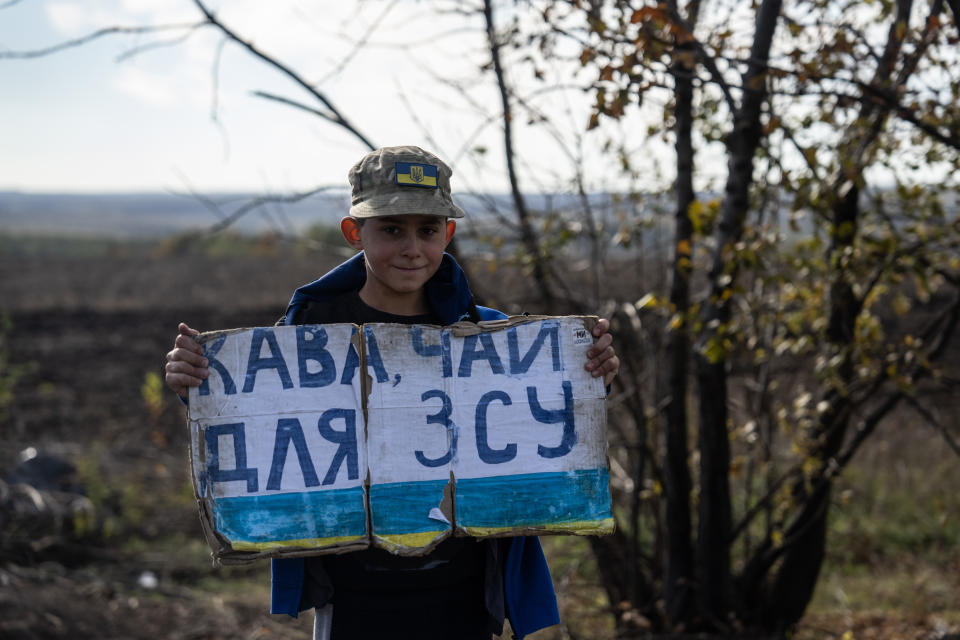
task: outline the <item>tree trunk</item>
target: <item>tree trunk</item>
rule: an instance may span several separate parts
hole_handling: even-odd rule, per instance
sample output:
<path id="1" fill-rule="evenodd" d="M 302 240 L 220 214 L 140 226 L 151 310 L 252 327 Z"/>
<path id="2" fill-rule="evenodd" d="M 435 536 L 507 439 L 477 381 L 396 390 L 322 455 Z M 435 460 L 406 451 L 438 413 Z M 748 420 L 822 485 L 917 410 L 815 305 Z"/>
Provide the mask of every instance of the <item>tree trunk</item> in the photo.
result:
<path id="1" fill-rule="evenodd" d="M 814 430 L 808 437 L 812 443 L 811 457 L 821 465 L 828 465 L 841 451 L 849 426 L 851 404 L 848 389 L 854 378 L 854 364 L 849 350 L 854 341 L 856 319 L 862 310 L 864 301 L 853 290 L 851 252 L 858 234 L 860 214 L 859 205 L 864 158 L 882 130 L 889 110 L 864 96 L 858 120 L 867 126 L 853 128 L 848 132 L 846 154 L 841 159 L 842 172 L 836 178 L 831 192 L 837 194 L 832 213 L 832 240 L 828 258 L 833 271 L 829 289 L 829 317 L 826 333 L 828 358 L 839 358 L 835 379 L 820 397 L 827 409 L 821 412 Z M 806 501 L 802 510 L 787 532 L 783 560 L 774 577 L 767 598 L 765 629 L 788 630 L 799 621 L 812 597 L 825 554 L 831 481 L 827 480 L 808 495 L 802 478 L 794 489 L 794 495 Z M 899 33 L 901 24 L 908 24 L 913 4 L 912 0 L 897 0 L 897 14 L 888 31 L 888 39 L 873 80 L 874 87 L 887 89 L 892 85 L 905 83 L 913 69 L 907 60 L 898 75 L 896 69 L 903 43 Z M 942 4 L 937 0 L 931 8 L 934 15 L 940 13 Z"/>
<path id="2" fill-rule="evenodd" d="M 766 99 L 765 73 L 771 45 L 781 7 L 781 0 L 764 0 L 758 9 L 755 34 L 748 67 L 743 76 L 743 98 L 728 140 L 729 170 L 725 196 L 716 233 L 716 248 L 709 276 L 711 293 L 700 314 L 704 329 L 698 342 L 696 361 L 699 403 L 700 481 L 698 556 L 701 609 L 713 626 L 724 630 L 728 621 L 730 585 L 730 542 L 731 512 L 729 478 L 730 456 L 728 434 L 726 363 L 724 330 L 730 315 L 728 300 L 730 290 L 737 274 L 737 260 L 733 253 L 735 243 L 740 239 L 749 205 L 749 190 L 753 182 L 753 160 L 762 135 L 761 108 Z"/>
<path id="3" fill-rule="evenodd" d="M 803 511 L 785 535 L 788 544 L 782 562 L 774 578 L 765 608 L 764 628 L 779 631 L 790 629 L 800 620 L 813 594 L 825 555 L 831 483 L 825 483 L 807 497 Z M 843 386 L 828 390 L 824 397 L 829 408 L 820 414 L 816 430 L 812 437 L 816 444 L 811 456 L 822 464 L 826 464 L 838 454 L 843 444 L 849 421 L 850 402 L 845 389 L 853 377 L 853 366 L 848 347 L 853 343 L 855 322 L 862 305 L 855 295 L 846 269 L 839 269 L 830 287 L 830 313 L 827 336 L 832 351 L 843 357 L 837 372 Z M 853 183 L 847 183 L 846 188 L 835 206 L 833 220 L 834 234 L 833 259 L 838 262 L 852 244 L 857 233 L 859 188 Z M 795 489 L 795 493 L 805 492 L 802 478 Z"/>
<path id="4" fill-rule="evenodd" d="M 688 464 L 687 415 L 689 336 L 690 280 L 692 268 L 693 227 L 689 214 L 690 207 L 695 199 L 693 180 L 694 153 L 692 143 L 694 50 L 691 41 L 677 45 L 678 54 L 674 63 L 677 171 L 676 190 L 675 239 L 670 292 L 670 311 L 680 322 L 672 321 L 667 335 L 665 360 L 668 389 L 666 402 L 662 412 L 666 435 L 664 470 L 666 497 L 666 567 L 664 589 L 665 612 L 669 628 L 689 620 L 691 593 L 693 582 L 693 549 L 691 539 L 690 473 Z M 695 23 L 700 2 L 694 0 L 689 7 L 689 23 Z"/>

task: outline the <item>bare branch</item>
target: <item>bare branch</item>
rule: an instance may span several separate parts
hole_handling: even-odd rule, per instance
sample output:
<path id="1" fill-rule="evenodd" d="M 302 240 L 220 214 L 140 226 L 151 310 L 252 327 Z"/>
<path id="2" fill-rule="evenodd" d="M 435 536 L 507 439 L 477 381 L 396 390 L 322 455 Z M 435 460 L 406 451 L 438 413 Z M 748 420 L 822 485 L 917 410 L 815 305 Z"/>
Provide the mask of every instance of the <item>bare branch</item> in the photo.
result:
<path id="1" fill-rule="evenodd" d="M 825 501 L 814 499 L 813 496 L 819 496 L 839 474 L 849 461 L 862 443 L 870 436 L 881 421 L 896 405 L 904 397 L 900 391 L 887 396 L 881 404 L 868 416 L 857 425 L 856 433 L 845 454 L 827 461 L 822 474 L 813 485 L 809 492 L 810 498 L 804 502 L 803 506 L 787 528 L 787 536 L 780 545 L 774 545 L 769 533 L 755 557 L 749 563 L 744 575 L 765 571 L 765 567 L 769 567 L 784 553 L 800 540 L 802 535 L 816 520 L 817 515 L 822 515 L 826 505 Z"/>
<path id="2" fill-rule="evenodd" d="M 765 508 L 771 505 L 773 500 L 780 489 L 787 481 L 798 477 L 801 471 L 802 465 L 799 463 L 794 465 L 770 485 L 764 495 L 757 500 L 741 519 L 732 529 L 728 539 L 731 545 L 742 533 L 744 533 L 755 517 L 761 513 Z"/>
<path id="3" fill-rule="evenodd" d="M 130 34 L 134 35 L 186 29 L 192 31 L 202 26 L 204 22 L 199 23 L 182 23 L 165 25 L 143 26 L 115 26 L 103 28 L 81 37 L 39 49 L 24 51 L 0 51 L 0 59 L 29 59 L 38 58 L 54 54 L 67 49 L 78 47 L 107 36 L 115 34 Z"/>
<path id="4" fill-rule="evenodd" d="M 934 125 L 921 119 L 916 111 L 905 106 L 899 102 L 893 92 L 885 91 L 867 83 L 853 79 L 841 80 L 861 89 L 865 95 L 856 95 L 835 90 L 812 91 L 808 89 L 801 91 L 773 91 L 774 95 L 789 97 L 822 96 L 831 96 L 841 100 L 848 100 L 854 102 L 862 102 L 867 99 L 871 100 L 874 105 L 883 107 L 893 112 L 903 120 L 913 125 L 937 141 L 956 149 L 960 149 L 960 131 L 953 131 L 943 132 Z M 842 81 L 837 78 L 829 78 L 810 73 L 809 77 L 821 80 Z M 786 126 L 781 125 L 781 129 L 787 132 Z M 803 150 L 797 145 L 798 150 Z"/>
<path id="5" fill-rule="evenodd" d="M 800 154 L 811 173 L 812 177 L 818 180 L 822 179 L 817 169 L 812 163 L 806 152 L 807 151 L 799 142 L 794 135 L 792 129 L 781 121 L 780 129 L 786 138 Z"/>
<path id="6" fill-rule="evenodd" d="M 212 198 L 196 191 L 185 176 L 180 176 L 187 185 L 186 192 L 172 190 L 171 194 L 178 197 L 189 198 L 198 202 L 221 221 L 206 232 L 207 236 L 214 233 L 213 228 L 223 225 L 223 228 L 217 228 L 217 231 L 221 231 L 235 220 L 229 223 L 224 223 L 229 216 L 223 209 L 225 203 L 218 202 Z M 276 230 L 272 232 L 277 239 L 291 244 L 296 243 L 306 247 L 313 251 L 322 251 L 331 255 L 335 254 L 347 257 L 353 255 L 353 251 L 341 245 L 334 245 L 293 233 Z M 296 196 L 267 196 L 260 205 L 265 206 L 294 202 L 293 198 L 302 194 L 296 194 Z M 291 225 L 285 215 L 278 211 L 273 211 L 272 215 L 282 217 L 285 225 L 289 230 Z M 307 197 L 311 194 L 333 187 L 324 187 L 307 193 L 304 197 Z M 197 234 L 198 239 L 201 234 Z"/>
<path id="7" fill-rule="evenodd" d="M 212 122 L 215 126 L 222 139 L 224 158 L 228 158 L 230 154 L 230 140 L 226 128 L 219 118 L 219 94 L 220 72 L 223 51 L 227 41 L 225 37 L 219 41 L 215 52 L 211 70 L 211 106 L 210 117 Z"/>
<path id="8" fill-rule="evenodd" d="M 353 48 L 341 60 L 337 66 L 315 83 L 319 85 L 322 84 L 331 78 L 337 76 L 368 42 L 371 36 L 390 12 L 396 5 L 399 0 L 393 0 L 388 3 L 377 17 L 368 28 L 354 44 Z"/>
<path id="9" fill-rule="evenodd" d="M 188 32 L 178 37 L 156 41 L 130 49 L 118 56 L 115 60 L 117 62 L 122 62 L 145 52 L 178 45 L 186 41 L 199 27 L 204 26 L 201 22 L 191 28 Z"/>
<path id="10" fill-rule="evenodd" d="M 738 105 L 732 94 L 730 86 L 716 65 L 716 56 L 709 54 L 705 49 L 702 43 L 694 36 L 694 29 L 692 24 L 680 15 L 675 2 L 667 3 L 671 20 L 686 31 L 687 36 L 695 49 L 698 61 L 706 68 L 713 80 L 721 90 L 731 113 L 737 113 Z"/>
<path id="11" fill-rule="evenodd" d="M 897 391 L 886 398 L 884 402 L 859 424 L 855 435 L 844 451 L 829 461 L 817 484 L 829 483 L 842 471 L 854 456 L 859 447 L 873 431 L 882 418 L 901 400 L 910 397 L 902 391 Z M 919 360 L 932 362 L 940 357 L 945 351 L 957 327 L 957 322 L 960 317 L 960 295 L 957 295 L 950 306 L 941 314 L 930 322 L 929 326 L 922 334 L 924 342 L 932 345 L 925 357 Z M 913 376 L 914 381 L 921 379 L 931 372 L 930 367 L 918 366 Z"/>
<path id="12" fill-rule="evenodd" d="M 523 243 L 532 261 L 534 279 L 537 284 L 537 290 L 545 309 L 549 314 L 555 303 L 555 299 L 551 289 L 539 246 L 531 225 L 523 196 L 520 190 L 514 161 L 515 157 L 513 146 L 510 98 L 500 58 L 500 44 L 494 29 L 492 0 L 484 0 L 484 13 L 488 42 L 503 109 L 503 119 L 505 152 L 508 174 L 517 214 L 520 224 Z"/>
<path id="13" fill-rule="evenodd" d="M 262 52 L 252 43 L 244 40 L 218 20 L 214 14 L 207 8 L 201 0 L 194 0 L 195 4 L 205 16 L 207 22 L 220 30 L 224 35 L 244 48 L 257 58 L 278 70 L 292 80 L 328 108 L 333 117 L 332 121 L 351 133 L 371 150 L 375 150 L 376 146 L 353 126 L 335 107 L 326 96 L 306 81 L 296 72 L 274 58 Z"/>
<path id="14" fill-rule="evenodd" d="M 223 218 L 208 229 L 206 233 L 211 234 L 219 232 L 229 227 L 245 215 L 262 207 L 274 203 L 295 203 L 322 192 L 335 188 L 331 186 L 321 186 L 308 191 L 294 193 L 287 195 L 262 196 L 256 197 L 246 202 L 236 210 Z M 209 207 L 211 203 L 216 207 L 212 200 L 208 200 L 204 203 Z"/>
<path id="15" fill-rule="evenodd" d="M 331 113 L 322 111 L 310 106 L 282 96 L 263 91 L 258 90 L 250 92 L 252 95 L 284 104 L 307 112 L 327 120 L 331 122 L 339 124 L 337 117 Z"/>
<path id="16" fill-rule="evenodd" d="M 215 51 L 211 72 L 211 76 L 212 80 L 211 85 L 212 94 L 211 99 L 211 119 L 215 122 L 219 121 L 218 115 L 219 111 L 219 92 L 220 70 L 222 59 L 222 54 L 227 41 L 224 37 L 219 42 Z"/>
<path id="17" fill-rule="evenodd" d="M 435 45 L 440 41 L 449 38 L 460 36 L 463 34 L 474 34 L 476 29 L 469 27 L 456 27 L 445 31 L 433 34 L 418 40 L 412 40 L 409 42 L 393 42 L 369 40 L 365 43 L 369 48 L 388 49 L 396 49 L 408 51 L 422 47 Z M 353 40 L 346 38 L 347 42 L 351 44 L 356 44 Z"/>
<path id="18" fill-rule="evenodd" d="M 907 402 L 933 427 L 938 431 L 947 444 L 957 456 L 960 456 L 960 446 L 946 428 L 928 408 L 918 403 L 914 397 L 908 397 Z"/>

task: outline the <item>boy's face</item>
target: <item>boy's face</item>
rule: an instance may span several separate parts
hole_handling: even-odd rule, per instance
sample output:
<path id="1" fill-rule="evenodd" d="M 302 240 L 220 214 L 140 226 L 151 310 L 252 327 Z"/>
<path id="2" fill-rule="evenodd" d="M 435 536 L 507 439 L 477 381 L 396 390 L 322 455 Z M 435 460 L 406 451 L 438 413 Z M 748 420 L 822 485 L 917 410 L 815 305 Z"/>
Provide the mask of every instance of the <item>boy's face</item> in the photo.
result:
<path id="1" fill-rule="evenodd" d="M 444 251 L 455 230 L 455 222 L 438 216 L 415 215 L 368 217 L 361 226 L 352 218 L 345 218 L 341 223 L 341 228 L 348 243 L 353 247 L 364 250 L 368 281 L 364 287 L 364 298 L 369 304 L 384 311 L 402 314 L 408 313 L 410 308 L 402 303 L 421 298 L 424 285 L 436 272 L 440 265 Z"/>

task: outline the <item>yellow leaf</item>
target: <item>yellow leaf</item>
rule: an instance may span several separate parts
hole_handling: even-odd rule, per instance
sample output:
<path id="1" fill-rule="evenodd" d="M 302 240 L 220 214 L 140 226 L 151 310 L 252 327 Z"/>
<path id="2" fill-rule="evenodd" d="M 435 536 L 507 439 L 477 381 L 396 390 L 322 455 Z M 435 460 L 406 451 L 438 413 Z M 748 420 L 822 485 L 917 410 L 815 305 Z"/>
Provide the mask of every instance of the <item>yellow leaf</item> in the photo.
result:
<path id="1" fill-rule="evenodd" d="M 649 306 L 654 306 L 656 303 L 656 297 L 651 293 L 647 293 L 634 304 L 635 308 L 639 310 Z"/>
<path id="2" fill-rule="evenodd" d="M 898 21 L 896 27 L 897 39 L 902 40 L 906 34 L 907 28 L 906 22 L 902 21 Z"/>
<path id="3" fill-rule="evenodd" d="M 702 229 L 704 204 L 700 201 L 695 199 L 689 206 L 687 212 L 694 229 L 698 234 Z"/>
<path id="4" fill-rule="evenodd" d="M 146 373 L 144 381 L 141 387 L 141 395 L 151 416 L 155 419 L 159 418 L 163 412 L 165 404 L 164 385 L 162 377 L 156 372 L 151 371 Z"/>
<path id="5" fill-rule="evenodd" d="M 716 364 L 722 361 L 726 355 L 726 351 L 722 340 L 715 336 L 708 340 L 702 351 L 703 354 L 711 364 Z"/>
<path id="6" fill-rule="evenodd" d="M 688 239 L 684 239 L 677 243 L 676 247 L 676 251 L 678 255 L 683 256 L 691 256 L 691 244 Z"/>
<path id="7" fill-rule="evenodd" d="M 903 294 L 897 294 L 892 301 L 892 306 L 895 313 L 901 316 L 905 315 L 910 311 L 911 307 L 910 301 Z"/>

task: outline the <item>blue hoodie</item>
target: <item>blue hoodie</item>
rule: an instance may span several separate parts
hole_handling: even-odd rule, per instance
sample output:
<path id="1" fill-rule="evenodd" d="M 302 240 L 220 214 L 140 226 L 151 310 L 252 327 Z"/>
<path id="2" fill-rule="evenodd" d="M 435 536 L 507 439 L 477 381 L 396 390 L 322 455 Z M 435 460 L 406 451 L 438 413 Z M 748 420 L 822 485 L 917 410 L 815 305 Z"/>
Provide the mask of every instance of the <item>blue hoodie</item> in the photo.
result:
<path id="1" fill-rule="evenodd" d="M 507 612 L 514 633 L 521 638 L 542 628 L 559 623 L 559 614 L 551 576 L 537 537 L 516 537 L 511 539 L 504 570 L 504 595 Z M 437 273 L 425 284 L 425 293 L 432 311 L 445 326 L 469 318 L 473 300 L 464 272 L 449 253 L 444 255 Z M 296 290 L 287 309 L 284 323 L 292 324 L 297 312 L 309 302 L 323 303 L 344 292 L 361 289 L 366 279 L 363 254 L 359 253 L 319 279 Z M 304 579 L 305 563 L 301 558 L 271 560 L 272 584 L 271 613 L 285 613 L 294 617 L 298 616 Z M 503 319 L 506 315 L 493 309 L 476 306 L 480 320 Z"/>

